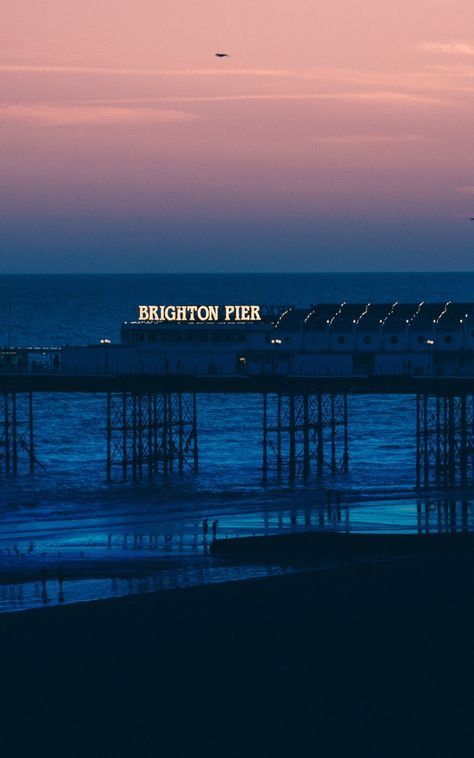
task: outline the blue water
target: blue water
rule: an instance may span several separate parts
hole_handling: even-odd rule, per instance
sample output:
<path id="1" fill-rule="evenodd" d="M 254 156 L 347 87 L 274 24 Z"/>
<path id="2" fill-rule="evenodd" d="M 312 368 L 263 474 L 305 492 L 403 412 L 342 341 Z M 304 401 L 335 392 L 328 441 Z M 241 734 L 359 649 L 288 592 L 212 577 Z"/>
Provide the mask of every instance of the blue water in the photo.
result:
<path id="1" fill-rule="evenodd" d="M 261 397 L 253 396 L 202 395 L 198 399 L 200 470 L 134 483 L 120 481 L 119 474 L 110 485 L 105 480 L 105 397 L 98 395 L 70 395 L 37 395 L 34 399 L 36 457 L 42 465 L 30 476 L 24 459 L 20 461 L 20 475 L 0 480 L 0 564 L 9 575 L 67 562 L 121 565 L 126 560 L 139 566 L 138 555 L 154 558 L 152 586 L 156 587 L 156 571 L 165 571 L 160 584 L 174 583 L 184 574 L 190 581 L 221 580 L 227 570 L 210 565 L 202 544 L 201 525 L 203 517 L 219 518 L 219 535 L 255 534 L 308 528 L 354 530 L 446 530 L 471 526 L 474 518 L 471 500 L 452 504 L 418 502 L 415 490 L 415 399 L 410 396 L 349 396 L 350 474 L 325 475 L 322 481 L 313 476 L 307 484 L 279 482 L 272 476 L 264 487 L 261 480 Z M 139 303 L 244 303 L 308 305 L 317 301 L 387 302 L 394 301 L 472 301 L 474 296 L 474 274 L 444 274 L 164 275 L 0 276 L 0 343 L 21 346 L 56 346 L 94 342 L 104 337 L 118 342 L 121 321 L 136 318 Z M 5 591 L 0 598 L 0 610 L 42 604 L 37 582 L 28 589 Z M 71 600 L 114 594 L 110 579 L 93 577 L 65 593 Z M 339 492 L 339 512 L 327 501 L 329 491 Z M 11 303 L 11 325 L 7 320 Z M 177 558 L 170 566 L 169 555 Z"/>

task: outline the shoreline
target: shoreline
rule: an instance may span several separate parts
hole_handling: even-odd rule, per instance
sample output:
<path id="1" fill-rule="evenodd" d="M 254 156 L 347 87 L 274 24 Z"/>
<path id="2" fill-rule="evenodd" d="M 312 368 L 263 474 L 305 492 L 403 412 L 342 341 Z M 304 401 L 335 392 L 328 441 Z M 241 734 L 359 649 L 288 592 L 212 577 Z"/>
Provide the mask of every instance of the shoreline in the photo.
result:
<path id="1" fill-rule="evenodd" d="M 0 615 L 46 606 L 65 605 L 145 593 L 150 593 L 248 580 L 267 575 L 338 569 L 346 567 L 398 560 L 429 559 L 450 562 L 463 559 L 474 553 L 474 532 L 460 532 L 420 534 L 354 533 L 308 530 L 279 534 L 220 539 L 200 543 L 194 553 L 149 552 L 142 555 L 120 551 L 114 554 L 97 553 L 94 557 L 69 555 L 51 558 L 47 561 L 37 553 L 27 563 L 14 557 L 0 564 Z"/>

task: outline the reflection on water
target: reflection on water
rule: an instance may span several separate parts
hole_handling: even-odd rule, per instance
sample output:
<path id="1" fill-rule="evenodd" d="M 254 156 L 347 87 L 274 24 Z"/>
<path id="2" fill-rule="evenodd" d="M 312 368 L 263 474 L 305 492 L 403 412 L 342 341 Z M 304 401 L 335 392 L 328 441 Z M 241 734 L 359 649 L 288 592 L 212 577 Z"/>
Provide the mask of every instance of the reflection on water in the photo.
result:
<path id="1" fill-rule="evenodd" d="M 177 510 L 172 516 L 167 512 L 131 520 L 115 518 L 113 524 L 106 524 L 103 518 L 86 520 L 82 523 L 65 519 L 53 530 L 46 527 L 42 530 L 33 522 L 19 534 L 3 532 L 0 554 L 0 571 L 3 581 L 0 587 L 0 610 L 4 611 L 176 588 L 266 575 L 270 572 L 298 570 L 296 566 L 235 566 L 210 556 L 208 548 L 213 538 L 207 523 L 212 518 L 216 525 L 216 536 L 220 539 L 310 531 L 393 533 L 452 533 L 474 530 L 474 506 L 470 500 L 412 498 L 361 503 L 346 501 L 342 492 L 326 490 L 323 501 L 311 506 L 303 499 L 301 503 L 281 502 L 279 508 L 262 507 L 260 501 L 243 506 L 238 514 L 233 506 L 225 508 L 217 502 L 211 510 L 194 513 L 194 518 Z M 325 566 L 315 558 L 313 567 Z"/>

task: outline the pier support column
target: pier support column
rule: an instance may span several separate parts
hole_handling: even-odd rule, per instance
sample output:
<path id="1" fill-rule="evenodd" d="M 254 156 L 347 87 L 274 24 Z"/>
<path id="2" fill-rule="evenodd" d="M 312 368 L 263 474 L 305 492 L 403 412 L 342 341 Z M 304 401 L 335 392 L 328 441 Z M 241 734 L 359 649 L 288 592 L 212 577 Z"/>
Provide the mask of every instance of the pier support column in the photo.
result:
<path id="1" fill-rule="evenodd" d="M 303 397 L 303 477 L 306 481 L 310 472 L 310 433 L 309 410 L 309 399 L 307 393 Z"/>
<path id="2" fill-rule="evenodd" d="M 32 393 L 3 392 L 3 406 L 0 416 L 0 473 L 15 475 L 26 465 L 30 473 L 33 473 L 37 462 L 35 455 L 33 428 L 33 398 Z"/>
<path id="3" fill-rule="evenodd" d="M 288 427 L 289 435 L 289 477 L 290 481 L 294 481 L 296 474 L 296 434 L 295 403 L 295 397 L 293 393 L 289 397 L 289 429 Z"/>
<path id="4" fill-rule="evenodd" d="M 326 469 L 333 474 L 348 472 L 348 434 L 347 427 L 348 419 L 347 398 L 346 394 L 298 393 L 278 393 L 274 395 L 267 393 L 262 395 L 263 403 L 263 479 L 268 478 L 272 458 L 276 462 L 276 476 L 280 479 L 285 466 L 290 482 L 301 476 L 305 481 L 310 477 L 313 464 L 318 476 L 322 476 Z M 326 461 L 324 457 L 325 446 L 330 452 L 330 460 Z"/>
<path id="5" fill-rule="evenodd" d="M 268 464 L 267 443 L 267 393 L 263 393 L 263 427 L 262 431 L 263 435 L 262 443 L 263 449 L 262 472 L 262 476 L 264 484 L 267 480 L 267 468 Z"/>
<path id="6" fill-rule="evenodd" d="M 317 396 L 317 470 L 318 476 L 322 476 L 324 467 L 324 442 L 323 429 L 324 425 L 322 405 L 322 396 L 320 392 Z"/>
<path id="7" fill-rule="evenodd" d="M 107 446 L 106 444 L 106 473 L 107 481 L 110 482 L 111 480 L 112 460 L 111 455 L 111 398 L 110 393 L 107 393 L 106 418 Z"/>
<path id="8" fill-rule="evenodd" d="M 419 393 L 416 400 L 416 486 L 428 487 L 433 484 L 450 488 L 460 485 L 465 486 L 474 478 L 474 397 L 470 395 L 439 394 L 435 396 Z"/>
<path id="9" fill-rule="evenodd" d="M 117 394 L 109 393 L 107 397 L 106 450 L 106 465 L 107 481 L 111 481 L 116 467 L 121 467 L 122 479 L 126 480 L 130 470 L 135 481 L 146 475 L 151 478 L 160 471 L 167 474 L 173 472 L 175 460 L 181 473 L 186 465 L 196 472 L 198 464 L 196 394 L 174 393 L 125 393 Z"/>

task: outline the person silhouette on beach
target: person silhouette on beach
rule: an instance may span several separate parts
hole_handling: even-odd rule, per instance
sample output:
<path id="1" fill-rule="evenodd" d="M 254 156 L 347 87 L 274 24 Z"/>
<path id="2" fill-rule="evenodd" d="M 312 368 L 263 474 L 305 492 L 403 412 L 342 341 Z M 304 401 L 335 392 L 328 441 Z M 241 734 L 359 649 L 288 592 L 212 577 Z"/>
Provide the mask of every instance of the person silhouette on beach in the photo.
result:
<path id="1" fill-rule="evenodd" d="M 208 520 L 209 519 L 205 518 L 202 523 L 202 529 L 203 539 L 205 542 L 208 532 Z"/>
<path id="2" fill-rule="evenodd" d="M 212 532 L 212 538 L 214 542 L 217 538 L 217 532 L 218 520 L 214 520 L 212 523 L 212 528 L 211 526 Z"/>

